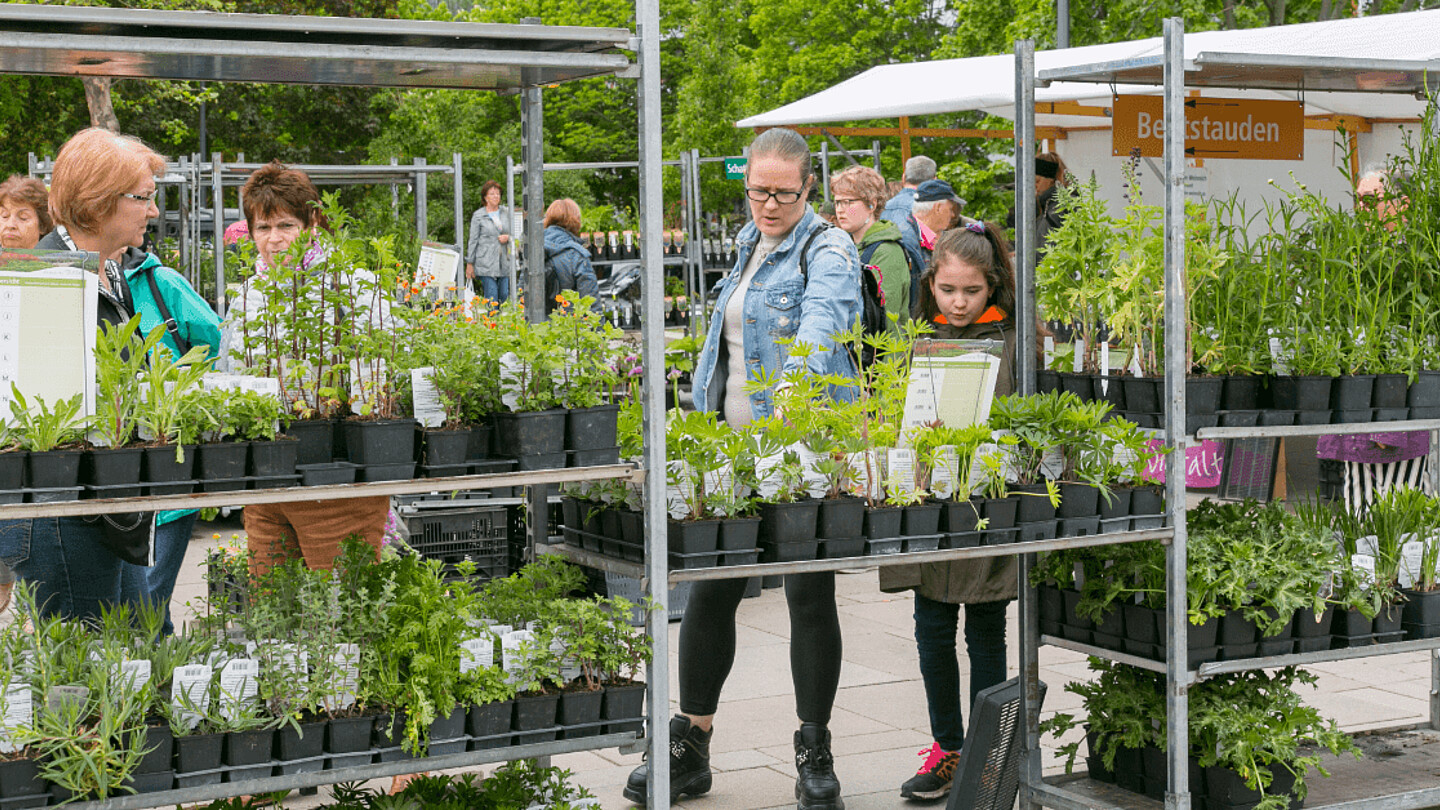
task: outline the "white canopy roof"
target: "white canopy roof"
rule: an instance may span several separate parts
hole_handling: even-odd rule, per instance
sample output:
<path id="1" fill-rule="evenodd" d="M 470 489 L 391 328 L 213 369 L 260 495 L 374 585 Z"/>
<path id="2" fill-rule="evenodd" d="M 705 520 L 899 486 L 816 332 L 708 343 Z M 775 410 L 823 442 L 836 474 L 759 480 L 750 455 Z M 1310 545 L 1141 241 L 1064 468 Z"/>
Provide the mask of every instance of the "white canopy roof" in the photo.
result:
<path id="1" fill-rule="evenodd" d="M 1432 80 L 1440 76 L 1440 9 L 1257 29 L 1200 32 L 1185 35 L 1187 70 L 1203 68 L 1205 83 L 1254 84 L 1257 65 L 1267 65 L 1268 86 L 1294 89 L 1217 90 L 1216 95 L 1304 99 L 1308 115 L 1340 114 L 1382 118 L 1417 118 L 1425 106 L 1408 91 L 1428 70 Z M 976 110 L 1009 118 L 1014 116 L 1014 56 L 1008 54 L 879 66 L 821 92 L 776 109 L 736 122 L 741 127 L 817 124 Z M 1037 73 L 1043 80 L 1071 76 L 1120 82 L 1157 80 L 1164 40 L 1155 38 L 1035 53 Z M 1107 106 L 1113 91 L 1109 83 L 1057 81 L 1036 90 L 1036 102 L 1069 101 Z M 1035 121 L 1040 126 L 1085 127 L 1104 126 L 1105 117 L 1039 114 Z M 1155 93 L 1155 89 L 1144 85 L 1115 84 L 1114 93 Z M 1356 87 L 1373 92 L 1317 91 L 1316 87 Z M 1406 91 L 1377 94 L 1374 90 Z M 1092 69 L 1104 63 L 1106 71 Z"/>

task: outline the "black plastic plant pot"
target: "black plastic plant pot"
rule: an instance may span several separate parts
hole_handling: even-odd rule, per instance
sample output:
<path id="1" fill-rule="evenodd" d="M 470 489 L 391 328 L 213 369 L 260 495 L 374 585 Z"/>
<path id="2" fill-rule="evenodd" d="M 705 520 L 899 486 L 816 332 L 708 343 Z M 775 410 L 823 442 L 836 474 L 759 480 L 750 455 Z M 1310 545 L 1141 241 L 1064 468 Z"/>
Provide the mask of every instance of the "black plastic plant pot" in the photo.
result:
<path id="1" fill-rule="evenodd" d="M 416 466 L 414 461 L 360 465 L 357 469 L 357 480 L 363 482 L 409 480 L 413 478 Z"/>
<path id="2" fill-rule="evenodd" d="M 468 706 L 456 705 L 448 714 L 439 717 L 430 724 L 429 736 L 432 747 L 436 742 L 454 740 L 465 735 L 465 727 L 470 710 Z M 432 750 L 432 755 L 436 753 Z"/>
<path id="3" fill-rule="evenodd" d="M 1411 625 L 1440 625 L 1440 590 L 1430 591 L 1403 590 L 1406 600 L 1403 605 L 1403 623 Z"/>
<path id="4" fill-rule="evenodd" d="M 1101 520 L 1112 520 L 1129 516 L 1131 507 L 1133 487 L 1123 486 L 1118 486 L 1110 489 L 1108 495 L 1099 494 L 1097 498 L 1097 506 Z M 1062 495 L 1062 506 L 1065 504 Z"/>
<path id="5" fill-rule="evenodd" d="M 80 468 L 83 452 L 78 450 L 54 450 L 42 452 L 29 452 L 26 462 L 28 467 L 26 486 L 33 489 L 40 489 L 74 487 L 78 485 Z"/>
<path id="6" fill-rule="evenodd" d="M 1037 393 L 1048 393 L 1059 389 L 1060 385 L 1060 380 L 1059 373 L 1051 370 L 1040 370 L 1036 372 Z"/>
<path id="7" fill-rule="evenodd" d="M 1218 413 L 1218 427 L 1252 427 L 1258 423 L 1261 412 L 1256 410 L 1223 410 Z"/>
<path id="8" fill-rule="evenodd" d="M 1373 394 L 1375 375 L 1371 374 L 1341 375 L 1332 382 L 1330 394 L 1330 410 L 1352 411 L 1370 408 Z"/>
<path id="9" fill-rule="evenodd" d="M 297 470 L 301 477 L 302 484 L 306 486 L 318 486 L 355 483 L 359 466 L 346 462 L 327 462 L 316 464 L 305 464 L 297 465 Z"/>
<path id="10" fill-rule="evenodd" d="M 199 771 L 211 771 L 220 768 L 222 763 L 222 754 L 226 735 L 222 733 L 182 736 L 174 738 L 175 763 L 177 774 L 181 774 Z M 217 773 L 215 781 L 219 781 Z"/>
<path id="11" fill-rule="evenodd" d="M 950 533 L 971 532 L 976 530 L 981 514 L 981 501 L 974 499 L 943 502 L 939 524 L 939 531 Z"/>
<path id="12" fill-rule="evenodd" d="M 16 491 L 23 488 L 27 463 L 28 452 L 23 451 L 13 451 L 0 453 L 0 492 Z"/>
<path id="13" fill-rule="evenodd" d="M 991 498 L 982 501 L 981 517 L 987 520 L 987 530 L 993 530 L 1013 528 L 1016 524 L 1018 504 L 1013 498 Z"/>
<path id="14" fill-rule="evenodd" d="M 1053 635 L 1059 635 L 1059 626 L 1063 624 L 1064 610 L 1064 603 L 1062 594 L 1057 586 L 1048 584 L 1043 584 L 1037 588 L 1037 595 L 1039 619 L 1042 633 Z"/>
<path id="15" fill-rule="evenodd" d="M 231 732 L 225 735 L 223 762 L 226 766 L 235 767 L 251 766 L 270 762 L 275 734 L 271 728 L 245 731 Z"/>
<path id="16" fill-rule="evenodd" d="M 472 430 L 466 429 L 448 430 L 426 429 L 423 433 L 423 463 L 432 466 L 465 464 L 467 458 Z"/>
<path id="17" fill-rule="evenodd" d="M 1117 784 L 1122 788 L 1135 793 L 1144 793 L 1143 759 L 1141 749 L 1120 747 L 1116 749 L 1114 764 L 1114 770 L 1117 780 Z"/>
<path id="18" fill-rule="evenodd" d="M 1374 420 L 1374 409 L 1364 408 L 1355 410 L 1335 410 L 1331 411 L 1330 424 L 1365 424 Z"/>
<path id="19" fill-rule="evenodd" d="M 1124 626 L 1124 637 L 1140 644 L 1158 644 L 1160 637 L 1160 624 L 1163 620 L 1163 614 L 1156 610 L 1147 606 L 1131 603 L 1126 603 L 1122 607 Z"/>
<path id="20" fill-rule="evenodd" d="M 476 460 L 488 458 L 491 453 L 492 426 L 487 423 L 471 426 L 466 455 L 467 460 Z"/>
<path id="21" fill-rule="evenodd" d="M 328 722 L 324 720 L 298 724 L 298 728 L 287 725 L 276 732 L 274 740 L 274 758 L 281 761 L 288 761 L 320 757 L 324 751 L 324 747 Z"/>
<path id="22" fill-rule="evenodd" d="M 667 521 L 667 538 L 669 551 L 681 554 L 711 553 L 717 550 L 719 529 L 721 524 L 720 520 L 713 519 L 696 521 Z M 608 510 L 616 513 L 616 526 L 618 530 L 618 511 Z"/>
<path id="23" fill-rule="evenodd" d="M 751 550 L 757 548 L 760 522 L 760 518 L 729 518 L 722 521 L 718 537 L 718 549 L 722 551 L 738 551 Z"/>
<path id="24" fill-rule="evenodd" d="M 250 449 L 248 474 L 252 476 L 267 477 L 295 475 L 298 462 L 300 445 L 298 441 L 288 438 L 278 438 L 274 440 L 259 440 L 250 442 Z"/>
<path id="25" fill-rule="evenodd" d="M 983 542 L 984 532 L 977 531 L 947 533 L 941 543 L 941 549 L 972 548 L 979 547 Z"/>
<path id="26" fill-rule="evenodd" d="M 1292 612 L 1278 632 L 1271 635 L 1265 635 L 1263 631 L 1257 628 L 1257 655 L 1262 656 L 1288 655 L 1294 652 L 1294 613 Z M 1274 609 L 1266 608 L 1265 612 L 1273 620 L 1278 614 Z"/>
<path id="27" fill-rule="evenodd" d="M 560 696 L 556 695 L 520 696 L 515 699 L 513 723 L 513 728 L 518 732 L 531 732 L 521 734 L 519 742 L 526 743 L 555 740 Z"/>
<path id="28" fill-rule="evenodd" d="M 561 694 L 557 712 L 558 725 L 568 728 L 563 737 L 570 739 L 579 737 L 594 736 L 600 733 L 600 717 L 604 696 L 604 690 L 599 689 L 592 691 L 581 691 L 565 692 Z M 570 728 L 583 725 L 587 727 L 583 728 Z"/>
<path id="29" fill-rule="evenodd" d="M 1017 502 L 1016 524 L 1023 524 L 1054 520 L 1056 516 L 1056 508 L 1050 501 L 1046 487 L 1040 484 L 1016 485 L 1010 488 L 1010 497 Z"/>
<path id="30" fill-rule="evenodd" d="M 345 423 L 345 439 L 347 458 L 351 463 L 363 465 L 385 465 L 414 463 L 414 420 L 392 420 L 350 420 Z"/>
<path id="31" fill-rule="evenodd" d="M 1401 606 L 1397 604 L 1383 605 L 1374 618 L 1374 632 L 1377 636 L 1397 633 L 1401 631 L 1402 624 L 1403 610 Z"/>
<path id="32" fill-rule="evenodd" d="M 625 508 L 615 509 L 620 531 L 620 539 L 625 542 L 633 544 L 641 544 L 645 541 L 644 532 L 644 514 L 636 510 Z M 723 523 L 721 533 L 723 534 Z"/>
<path id="33" fill-rule="evenodd" d="M 819 507 L 819 501 L 809 500 L 785 503 L 761 503 L 759 509 L 760 513 L 759 542 L 763 545 L 781 545 L 789 543 L 812 542 L 816 539 Z"/>
<path id="34" fill-rule="evenodd" d="M 1094 395 L 1093 388 L 1092 375 L 1080 373 L 1060 372 L 1059 377 L 1060 387 L 1062 391 L 1073 394 L 1083 402 L 1091 401 Z"/>
<path id="35" fill-rule="evenodd" d="M 1067 588 L 1061 590 L 1063 609 L 1063 624 L 1067 627 L 1085 631 L 1088 639 L 1088 632 L 1094 629 L 1094 622 L 1090 618 L 1079 615 L 1077 608 L 1082 596 L 1079 591 Z"/>
<path id="36" fill-rule="evenodd" d="M 1071 482 L 1064 482 L 1059 485 L 1061 492 L 1061 502 L 1055 514 L 1060 518 L 1073 518 L 1094 517 L 1100 515 L 1100 490 L 1088 484 Z"/>
<path id="37" fill-rule="evenodd" d="M 250 446 L 249 442 L 219 442 L 199 445 L 196 449 L 196 475 L 201 480 L 234 479 L 246 476 L 246 467 Z"/>
<path id="38" fill-rule="evenodd" d="M 183 482 L 193 480 L 196 454 L 194 445 L 184 447 L 182 460 L 176 461 L 176 448 L 173 444 L 164 446 L 144 448 L 142 480 L 149 483 Z"/>
<path id="39" fill-rule="evenodd" d="M 1298 411 L 1305 410 L 1325 410 L 1330 402 L 1333 377 L 1303 374 L 1302 376 L 1279 376 L 1272 378 L 1270 388 L 1273 407 L 1280 410 Z"/>
<path id="40" fill-rule="evenodd" d="M 566 411 L 561 409 L 514 413 L 502 412 L 493 415 L 494 435 L 493 442 L 497 455 L 516 458 L 560 453 L 563 459 L 565 432 Z"/>
<path id="41" fill-rule="evenodd" d="M 566 467 L 570 456 L 568 452 L 563 450 L 553 453 L 526 455 L 517 457 L 517 470 L 522 471 L 554 469 L 561 469 Z"/>
<path id="42" fill-rule="evenodd" d="M 790 542 L 771 545 L 762 543 L 761 547 L 760 562 L 772 563 L 777 562 L 790 562 L 810 560 L 816 559 L 819 548 L 819 541 L 813 540 Z M 895 541 L 897 552 L 900 544 L 898 537 Z"/>
<path id="43" fill-rule="evenodd" d="M 1316 425 L 1329 424 L 1331 420 L 1332 411 L 1326 410 L 1304 410 L 1296 412 L 1295 424 L 1300 425 Z"/>
<path id="44" fill-rule="evenodd" d="M 862 533 L 865 503 L 863 499 L 847 496 L 836 498 L 827 498 L 820 501 L 817 526 L 817 537 L 825 539 L 833 539 L 848 540 L 862 537 Z"/>
<path id="45" fill-rule="evenodd" d="M 902 520 L 901 535 L 907 537 L 925 536 L 936 535 L 939 530 L 939 524 L 942 506 L 938 503 L 912 505 L 904 507 Z"/>
<path id="46" fill-rule="evenodd" d="M 1161 391 L 1163 384 L 1163 378 L 1138 377 L 1122 377 L 1121 381 L 1123 385 L 1127 411 L 1134 413 L 1160 413 Z"/>
<path id="47" fill-rule="evenodd" d="M 1163 488 L 1158 486 L 1142 486 L 1133 490 L 1131 498 L 1131 516 L 1143 516 L 1162 514 L 1165 506 Z"/>
<path id="48" fill-rule="evenodd" d="M 146 752 L 133 772 L 139 774 L 159 773 L 173 770 L 173 757 L 175 738 L 169 724 L 160 724 L 146 726 L 131 738 L 131 747 Z"/>
<path id="49" fill-rule="evenodd" d="M 1351 638 L 1360 637 L 1368 637 L 1375 633 L 1375 619 L 1367 617 L 1357 609 L 1350 609 L 1345 611 L 1336 611 L 1332 624 L 1332 635 Z"/>
<path id="50" fill-rule="evenodd" d="M 566 467 L 575 468 L 612 465 L 620 462 L 620 451 L 619 446 L 613 447 L 582 450 L 565 450 L 566 462 Z"/>
<path id="51" fill-rule="evenodd" d="M 33 796 L 44 796 L 47 791 L 47 783 L 40 775 L 40 763 L 38 759 L 27 758 L 0 762 L 0 799 L 12 800 Z M 7 801 L 3 804 L 7 809 L 11 807 L 35 807 L 44 806 L 43 800 L 38 804 L 26 804 Z"/>
<path id="52" fill-rule="evenodd" d="M 601 526 L 601 535 L 607 539 L 623 540 L 620 518 L 620 510 L 614 507 L 602 507 L 600 512 Z"/>
<path id="53" fill-rule="evenodd" d="M 331 462 L 334 457 L 334 427 L 329 419 L 312 419 L 292 422 L 286 429 L 285 434 L 297 440 L 297 464 L 318 464 Z"/>
<path id="54" fill-rule="evenodd" d="M 587 502 L 583 502 L 579 499 L 571 496 L 562 496 L 561 501 L 562 516 L 561 525 L 574 529 L 582 528 L 581 510 Z"/>
<path id="55" fill-rule="evenodd" d="M 1385 373 L 1375 375 L 1372 391 L 1372 408 L 1401 408 L 1408 407 L 1408 375 L 1395 373 Z"/>
<path id="56" fill-rule="evenodd" d="M 109 486 L 137 484 L 140 479 L 142 456 L 141 448 L 95 448 L 85 454 L 82 469 L 82 483 L 93 486 Z M 0 490 L 17 489 L 21 486 L 18 481 L 11 487 L 5 470 L 0 469 Z M 11 454 L 4 454 L 0 459 L 0 468 L 4 467 L 4 463 Z"/>
<path id="57" fill-rule="evenodd" d="M 865 545 L 865 555 L 872 556 L 900 553 L 903 549 L 903 540 L 898 537 L 883 539 L 868 539 L 863 541 Z"/>
<path id="58" fill-rule="evenodd" d="M 864 510 L 863 529 L 864 538 L 871 540 L 882 540 L 900 536 L 903 519 L 903 510 L 899 507 L 868 507 Z"/>
<path id="59" fill-rule="evenodd" d="M 1257 375 L 1230 375 L 1223 378 L 1224 384 L 1221 396 L 1221 409 L 1233 411 L 1254 410 L 1259 409 L 1260 397 L 1264 378 Z"/>
<path id="60" fill-rule="evenodd" d="M 325 728 L 324 752 L 334 754 L 345 754 L 369 751 L 375 719 L 373 715 L 332 719 Z"/>
<path id="61" fill-rule="evenodd" d="M 1086 737 L 1089 754 L 1085 759 L 1089 778 L 1108 784 L 1114 784 L 1116 779 L 1114 772 L 1105 766 L 1103 757 L 1098 752 L 1099 741 L 1096 733 L 1087 731 Z"/>
<path id="62" fill-rule="evenodd" d="M 1186 382 L 1186 414 L 1202 415 L 1215 413 L 1219 410 L 1224 382 L 1224 377 L 1187 377 Z"/>
<path id="63" fill-rule="evenodd" d="M 1440 371 L 1432 370 L 1422 370 L 1418 372 L 1416 381 L 1409 386 L 1407 394 L 1407 405 L 1413 408 L 1440 408 Z"/>
<path id="64" fill-rule="evenodd" d="M 1253 644 L 1257 641 L 1258 631 L 1254 622 L 1247 618 L 1242 610 L 1230 609 L 1220 618 L 1219 643 L 1227 647 Z"/>
<path id="65" fill-rule="evenodd" d="M 1266 409 L 1260 411 L 1257 422 L 1262 426 L 1290 426 L 1296 424 L 1297 412 L 1293 410 Z"/>
<path id="66" fill-rule="evenodd" d="M 1311 607 L 1306 607 L 1297 611 L 1293 623 L 1293 634 L 1297 639 L 1314 638 L 1328 638 L 1331 632 L 1331 626 L 1333 619 L 1333 610 L 1329 605 L 1317 616 Z"/>
<path id="67" fill-rule="evenodd" d="M 498 747 L 508 744 L 508 735 L 512 728 L 513 716 L 513 700 L 474 705 L 470 708 L 467 715 L 465 731 L 470 737 L 498 737 L 506 735 L 503 739 L 494 740 L 495 744 L 484 747 Z"/>
<path id="68" fill-rule="evenodd" d="M 1373 409 L 1372 421 L 1379 422 L 1400 421 L 1404 421 L 1411 418 L 1410 409 L 1407 407 L 1403 407 L 1377 408 Z"/>
<path id="69" fill-rule="evenodd" d="M 835 559 L 860 556 L 864 555 L 866 540 L 862 537 L 856 538 L 820 540 L 816 558 L 825 559 Z"/>
<path id="70" fill-rule="evenodd" d="M 1120 377 L 1103 375 L 1097 375 L 1092 378 L 1092 400 L 1108 402 L 1111 406 L 1113 412 L 1126 410 L 1126 400 L 1124 394 L 1124 387 Z"/>
<path id="71" fill-rule="evenodd" d="M 645 686 L 642 682 L 621 686 L 610 686 L 606 688 L 600 717 L 607 722 L 605 728 L 606 734 L 627 731 L 641 732 L 643 728 L 641 718 L 644 712 L 645 700 Z"/>
<path id="72" fill-rule="evenodd" d="M 620 405 L 600 405 L 586 408 L 570 409 L 567 414 L 565 423 L 564 446 L 566 450 L 596 450 L 617 446 L 617 424 Z"/>

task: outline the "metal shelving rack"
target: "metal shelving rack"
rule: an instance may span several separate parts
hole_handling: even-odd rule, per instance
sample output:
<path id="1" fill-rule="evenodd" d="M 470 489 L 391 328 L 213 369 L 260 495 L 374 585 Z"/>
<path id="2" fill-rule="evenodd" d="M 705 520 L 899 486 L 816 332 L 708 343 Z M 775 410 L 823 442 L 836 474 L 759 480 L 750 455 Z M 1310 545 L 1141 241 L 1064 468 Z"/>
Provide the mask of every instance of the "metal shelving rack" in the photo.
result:
<path id="1" fill-rule="evenodd" d="M 0 73 L 154 79 L 520 91 L 526 158 L 539 154 L 543 142 L 541 87 L 582 78 L 611 76 L 639 80 L 639 153 L 644 277 L 642 295 L 646 425 L 645 477 L 648 492 L 664 492 L 664 372 L 660 306 L 662 296 L 661 227 L 659 25 L 659 0 L 635 0 L 636 30 L 538 24 L 478 24 L 0 4 Z M 543 498 L 543 483 L 635 476 L 627 465 L 439 479 L 116 500 L 5 506 L 0 519 L 215 505 L 337 498 L 495 486 L 531 486 L 532 507 Z M 519 746 L 427 759 L 146 794 L 71 805 L 86 810 L 129 810 L 383 776 L 422 768 L 455 768 L 519 757 L 534 757 L 635 743 L 634 734 L 621 734 Z M 657 663 L 648 672 L 650 717 L 668 714 L 666 592 L 653 586 L 665 578 L 664 499 L 652 498 L 646 504 L 651 565 L 651 595 L 661 608 L 648 619 Z M 538 226 L 543 212 L 543 177 L 527 171 L 527 187 L 537 190 L 526 206 L 526 220 Z M 650 756 L 662 760 L 668 752 L 668 725 L 651 722 Z M 544 319 L 544 301 L 532 296 L 526 314 L 533 320 Z M 668 796 L 668 773 L 657 769 L 655 793 Z M 540 227 L 528 228 L 530 250 L 540 251 Z M 531 281 L 543 283 L 543 267 L 531 267 Z"/>
<path id="2" fill-rule="evenodd" d="M 1165 119 L 1165 386 L 1167 507 L 1174 536 L 1166 548 L 1168 661 L 1162 663 L 1038 634 L 1035 590 L 1027 583 L 1034 555 L 1022 556 L 1020 597 L 1022 704 L 1025 717 L 1024 758 L 1020 771 L 1020 808 L 1052 807 L 1070 810 L 1103 806 L 1066 788 L 1043 780 L 1039 739 L 1038 645 L 1045 643 L 1163 673 L 1166 677 L 1166 713 L 1168 784 L 1164 802 L 1165 810 L 1189 810 L 1191 798 L 1188 781 L 1188 689 L 1192 684 L 1217 674 L 1440 649 L 1440 640 L 1428 639 L 1376 646 L 1207 663 L 1192 671 L 1187 668 L 1186 565 L 1187 551 L 1184 446 L 1198 439 L 1271 438 L 1411 430 L 1431 431 L 1431 476 L 1440 492 L 1440 469 L 1433 454 L 1440 442 L 1440 419 L 1346 425 L 1203 428 L 1193 437 L 1182 436 L 1185 416 L 1184 179 L 1184 94 L 1187 86 L 1237 89 L 1374 91 L 1424 93 L 1427 74 L 1440 73 L 1440 63 L 1376 59 L 1221 53 L 1186 54 L 1182 18 L 1164 20 L 1164 54 L 1045 70 L 1038 74 L 1038 81 L 1081 81 L 1157 85 L 1163 88 Z M 1017 230 L 1018 277 L 1021 317 L 1017 358 L 1025 394 L 1034 391 L 1034 321 L 1035 313 L 1033 241 L 1035 205 L 1032 157 L 1035 145 L 1033 94 L 1037 84 L 1033 40 L 1016 43 L 1017 208 L 1022 214 Z M 1440 805 L 1440 788 L 1430 788 L 1330 806 L 1374 810 L 1406 810 Z M 1440 730 L 1440 659 L 1431 654 L 1430 726 Z M 1360 81 L 1362 74 L 1375 75 L 1384 70 L 1384 87 Z"/>

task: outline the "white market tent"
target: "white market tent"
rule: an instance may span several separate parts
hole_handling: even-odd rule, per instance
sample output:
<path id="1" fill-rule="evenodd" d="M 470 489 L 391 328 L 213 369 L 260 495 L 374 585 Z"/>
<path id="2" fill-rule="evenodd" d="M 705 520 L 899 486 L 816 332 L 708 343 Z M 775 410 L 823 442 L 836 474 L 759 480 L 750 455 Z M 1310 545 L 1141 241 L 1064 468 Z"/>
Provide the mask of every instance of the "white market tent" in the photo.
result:
<path id="1" fill-rule="evenodd" d="M 1351 170 L 1361 170 L 1403 150 L 1403 130 L 1415 130 L 1425 103 L 1414 95 L 1340 91 L 1319 71 L 1273 71 L 1270 89 L 1218 90 L 1201 95 L 1303 100 L 1306 114 L 1305 161 L 1205 160 L 1201 168 L 1210 197 L 1238 192 L 1246 200 L 1273 199 L 1277 194 L 1268 181 L 1290 186 L 1289 176 L 1332 199 L 1342 199 L 1350 192 L 1341 172 L 1348 145 L 1354 148 Z M 1013 120 L 1015 79 L 1013 54 L 879 66 L 812 96 L 737 122 L 740 127 L 800 126 L 899 117 L 900 129 L 825 127 L 832 134 L 900 134 L 908 146 L 908 136 L 971 134 L 1010 137 L 1010 132 L 955 131 L 909 128 L 908 116 L 976 110 Z M 1440 84 L 1440 9 L 1256 29 L 1191 33 L 1184 35 L 1187 72 L 1198 65 L 1233 64 L 1239 73 L 1258 65 L 1338 58 L 1374 60 L 1374 71 L 1364 79 L 1367 91 L 1407 83 L 1426 71 Z M 1103 189 L 1119 191 L 1124 158 L 1111 155 L 1109 116 L 1112 94 L 1157 94 L 1153 86 L 1060 81 L 1035 89 L 1037 140 L 1049 142 L 1079 177 L 1096 176 Z M 1101 63 L 1152 62 L 1164 52 L 1162 37 L 1035 53 L 1036 73 L 1054 78 L 1070 67 Z M 1161 197 L 1157 172 L 1143 172 L 1146 199 L 1157 203 Z M 1336 126 L 1344 126 L 1351 143 L 1337 137 Z"/>

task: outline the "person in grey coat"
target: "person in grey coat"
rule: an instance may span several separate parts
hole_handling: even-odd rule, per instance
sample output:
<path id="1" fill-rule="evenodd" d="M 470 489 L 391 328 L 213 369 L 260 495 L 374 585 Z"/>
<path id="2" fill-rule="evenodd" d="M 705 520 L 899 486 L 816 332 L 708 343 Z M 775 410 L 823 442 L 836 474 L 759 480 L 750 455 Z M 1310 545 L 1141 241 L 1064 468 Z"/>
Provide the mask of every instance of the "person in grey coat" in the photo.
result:
<path id="1" fill-rule="evenodd" d="M 501 192 L 499 183 L 490 179 L 481 186 L 481 196 L 485 205 L 475 211 L 471 218 L 466 256 L 466 278 L 475 288 L 476 293 L 489 300 L 501 303 L 510 298 L 510 265 L 509 244 L 511 237 L 511 215 L 508 208 L 500 204 Z"/>

